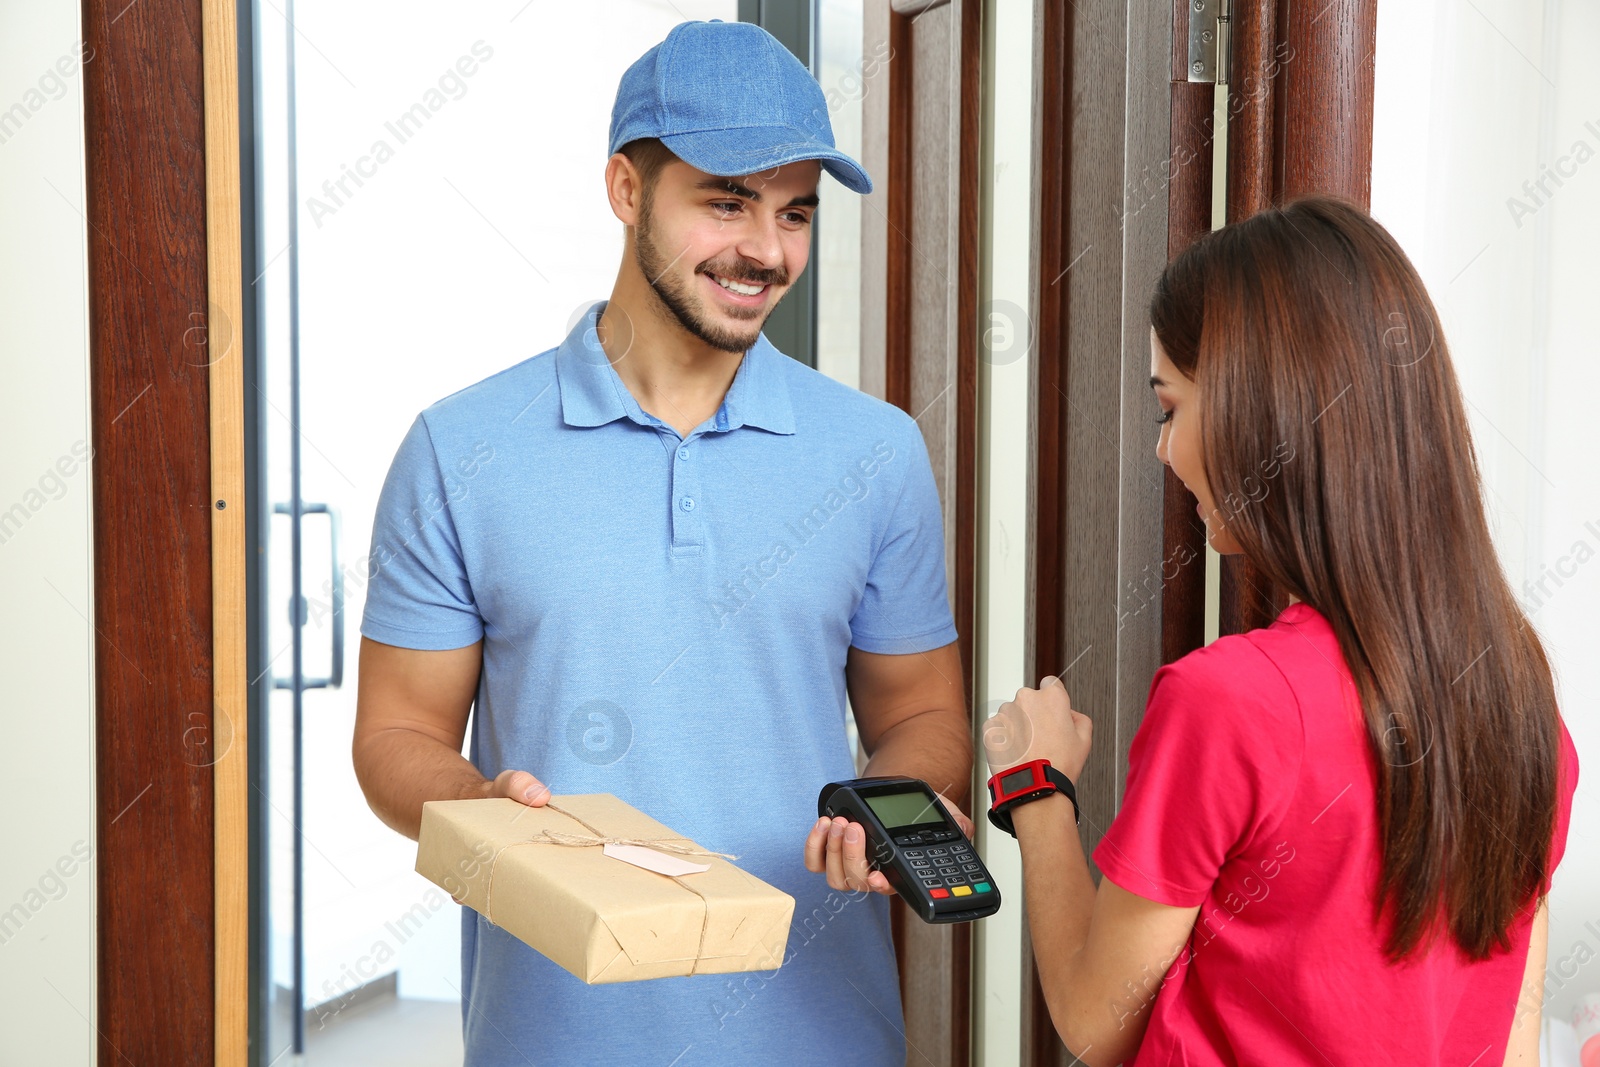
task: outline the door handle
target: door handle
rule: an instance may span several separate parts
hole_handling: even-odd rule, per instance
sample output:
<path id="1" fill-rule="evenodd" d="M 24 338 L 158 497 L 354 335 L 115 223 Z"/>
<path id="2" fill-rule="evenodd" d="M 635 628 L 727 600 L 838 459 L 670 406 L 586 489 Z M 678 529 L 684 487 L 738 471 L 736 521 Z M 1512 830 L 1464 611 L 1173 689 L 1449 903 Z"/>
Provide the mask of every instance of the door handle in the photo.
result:
<path id="1" fill-rule="evenodd" d="M 330 673 L 325 677 L 307 677 L 300 680 L 300 689 L 340 688 L 343 680 L 345 644 L 344 621 L 345 593 L 344 578 L 340 561 L 340 545 L 342 526 L 342 514 L 338 508 L 329 504 L 312 502 L 302 504 L 301 517 L 310 514 L 325 514 L 329 519 L 332 615 L 333 624 L 331 636 Z M 291 600 L 291 625 L 303 629 L 308 619 L 307 599 L 297 590 L 298 600 Z M 275 678 L 274 685 L 280 689 L 295 689 L 294 679 Z M 288 503 L 278 503 L 273 507 L 276 514 L 293 515 Z M 299 611 L 293 611 L 297 602 Z"/>

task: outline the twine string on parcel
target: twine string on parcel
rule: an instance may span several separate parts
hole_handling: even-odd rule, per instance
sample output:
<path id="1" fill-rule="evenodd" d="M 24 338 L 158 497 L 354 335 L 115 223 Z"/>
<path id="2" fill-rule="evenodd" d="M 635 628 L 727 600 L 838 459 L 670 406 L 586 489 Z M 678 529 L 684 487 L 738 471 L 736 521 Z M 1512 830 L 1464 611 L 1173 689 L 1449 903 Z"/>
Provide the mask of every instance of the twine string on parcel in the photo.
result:
<path id="1" fill-rule="evenodd" d="M 718 857 L 731 861 L 737 859 L 736 855 L 700 849 L 673 839 L 644 839 L 608 836 L 579 816 L 551 801 L 543 806 L 574 821 L 588 831 L 587 835 L 544 829 L 534 838 L 498 847 L 490 861 L 485 894 L 484 916 L 491 925 L 495 925 L 492 915 L 492 893 L 495 869 L 500 855 L 508 849 L 526 845 L 547 844 L 568 847 L 592 847 L 610 844 L 639 846 L 682 856 L 707 856 Z M 684 876 L 663 875 L 700 898 L 705 906 L 695 961 L 691 965 L 690 975 L 696 974 L 699 960 L 704 955 L 706 938 L 709 926 L 710 900 L 698 888 L 683 880 Z"/>

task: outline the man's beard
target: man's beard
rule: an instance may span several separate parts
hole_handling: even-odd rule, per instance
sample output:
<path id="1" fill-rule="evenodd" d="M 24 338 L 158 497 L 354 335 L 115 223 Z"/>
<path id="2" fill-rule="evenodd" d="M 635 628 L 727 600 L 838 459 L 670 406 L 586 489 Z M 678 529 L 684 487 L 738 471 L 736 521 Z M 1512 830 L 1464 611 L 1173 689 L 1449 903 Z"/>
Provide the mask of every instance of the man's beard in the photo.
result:
<path id="1" fill-rule="evenodd" d="M 761 329 L 775 304 L 763 309 L 749 309 L 761 319 L 752 322 L 748 329 L 729 328 L 710 321 L 697 310 L 701 305 L 679 279 L 668 275 L 667 271 L 671 264 L 654 245 L 649 230 L 649 208 L 645 206 L 635 230 L 636 263 L 661 302 L 686 331 L 712 347 L 732 353 L 744 353 L 754 344 Z M 782 283 L 783 271 L 766 272 L 770 278 L 757 281 L 777 285 Z M 701 271 L 697 269 L 692 276 L 696 278 Z"/>

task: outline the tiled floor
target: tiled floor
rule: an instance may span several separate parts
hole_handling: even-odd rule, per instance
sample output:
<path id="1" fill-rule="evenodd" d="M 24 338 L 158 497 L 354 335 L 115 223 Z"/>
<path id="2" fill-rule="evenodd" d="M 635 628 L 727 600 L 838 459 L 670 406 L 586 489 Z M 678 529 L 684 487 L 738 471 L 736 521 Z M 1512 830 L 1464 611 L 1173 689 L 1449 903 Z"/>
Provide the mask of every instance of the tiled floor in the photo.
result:
<path id="1" fill-rule="evenodd" d="M 308 1030 L 306 1067 L 459 1067 L 463 1061 L 460 1004 L 447 1002 L 383 998 L 347 1009 L 321 1029 L 312 1028 Z"/>

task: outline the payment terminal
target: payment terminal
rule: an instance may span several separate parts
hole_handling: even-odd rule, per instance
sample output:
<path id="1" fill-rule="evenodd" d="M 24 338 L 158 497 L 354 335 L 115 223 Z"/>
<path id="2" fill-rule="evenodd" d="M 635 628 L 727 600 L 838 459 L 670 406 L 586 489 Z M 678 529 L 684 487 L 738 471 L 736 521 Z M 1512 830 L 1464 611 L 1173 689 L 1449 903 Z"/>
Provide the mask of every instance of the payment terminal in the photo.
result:
<path id="1" fill-rule="evenodd" d="M 867 856 L 870 867 L 883 873 L 893 888 L 926 923 L 965 922 L 991 915 L 1000 908 L 1000 893 L 970 843 L 924 781 L 905 777 L 871 777 L 827 784 L 818 798 L 818 817 L 842 816 L 864 826 L 867 837 Z"/>

